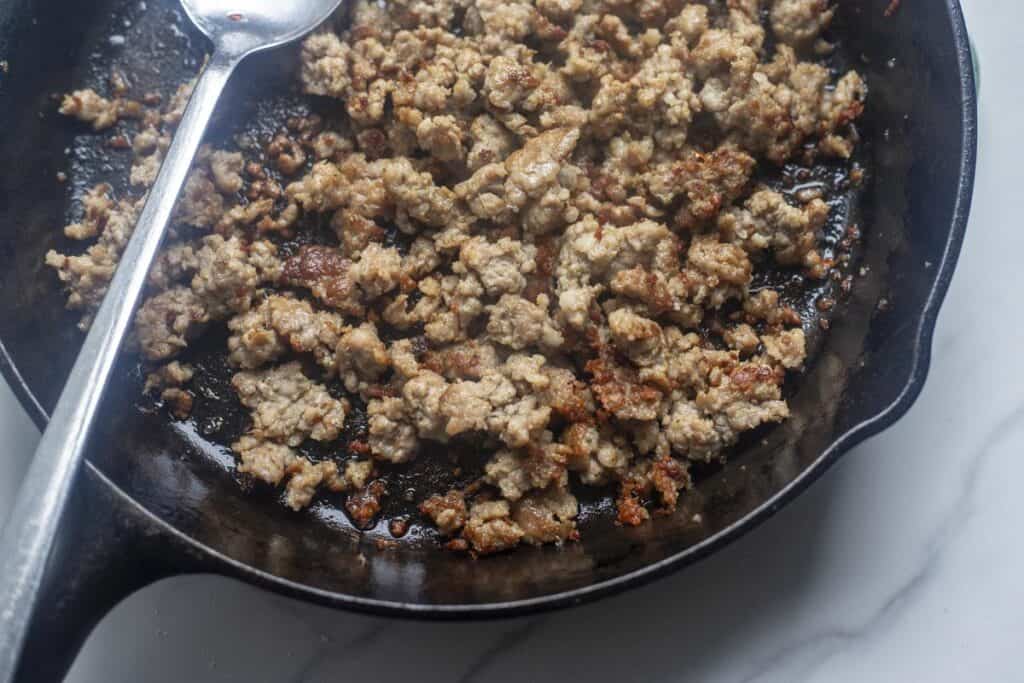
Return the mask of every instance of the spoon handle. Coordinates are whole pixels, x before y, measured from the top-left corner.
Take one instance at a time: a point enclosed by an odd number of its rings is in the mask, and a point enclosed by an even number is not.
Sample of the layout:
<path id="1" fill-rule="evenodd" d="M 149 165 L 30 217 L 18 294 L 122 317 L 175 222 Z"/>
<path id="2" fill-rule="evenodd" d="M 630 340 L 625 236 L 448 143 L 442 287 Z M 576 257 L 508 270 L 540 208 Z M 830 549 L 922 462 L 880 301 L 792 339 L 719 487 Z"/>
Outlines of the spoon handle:
<path id="1" fill-rule="evenodd" d="M 218 100 L 238 60 L 216 53 L 201 75 L 119 265 L 37 449 L 35 456 L 0 540 L 0 681 L 12 681 L 32 611 L 38 608 L 36 598 L 52 548 L 54 538 L 105 389 L 146 282 L 147 276 Z"/>

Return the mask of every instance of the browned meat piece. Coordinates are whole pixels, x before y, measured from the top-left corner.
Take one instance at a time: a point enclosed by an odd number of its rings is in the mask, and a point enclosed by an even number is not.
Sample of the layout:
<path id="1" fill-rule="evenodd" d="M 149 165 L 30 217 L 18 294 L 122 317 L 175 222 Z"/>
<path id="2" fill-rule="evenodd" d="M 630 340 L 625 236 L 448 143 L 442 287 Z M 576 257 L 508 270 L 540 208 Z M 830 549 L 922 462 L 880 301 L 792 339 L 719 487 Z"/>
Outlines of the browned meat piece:
<path id="1" fill-rule="evenodd" d="M 706 154 L 694 151 L 679 161 L 660 164 L 649 175 L 646 180 L 651 194 L 664 205 L 671 205 L 677 197 L 685 197 L 686 201 L 679 210 L 675 220 L 679 227 L 689 229 L 714 218 L 720 211 L 741 195 L 751 176 L 755 162 L 753 158 L 733 145 L 725 144 Z"/>
<path id="2" fill-rule="evenodd" d="M 462 529 L 468 519 L 467 508 L 463 494 L 453 489 L 443 496 L 434 495 L 421 504 L 420 511 L 431 519 L 442 534 L 450 536 L 454 535 Z"/>
<path id="3" fill-rule="evenodd" d="M 578 511 L 577 499 L 565 490 L 553 488 L 542 492 L 526 496 L 515 505 L 512 514 L 513 521 L 523 532 L 522 541 L 534 545 L 559 542 L 575 539 L 577 535 L 574 520 Z"/>
<path id="4" fill-rule="evenodd" d="M 371 482 L 363 488 L 349 495 L 345 507 L 358 529 L 364 529 L 371 526 L 381 508 L 381 501 L 386 493 L 385 483 L 378 479 Z"/>
<path id="5" fill-rule="evenodd" d="M 652 420 L 657 418 L 659 407 L 664 395 L 657 389 L 639 382 L 635 372 L 629 368 L 604 359 L 596 359 L 587 363 L 587 370 L 593 377 L 591 385 L 595 395 L 603 408 L 620 419 L 629 420 Z"/>
<path id="6" fill-rule="evenodd" d="M 424 355 L 423 362 L 424 367 L 442 376 L 451 381 L 460 379 L 475 380 L 481 379 L 486 371 L 498 368 L 499 364 L 497 352 L 494 346 L 483 342 L 470 341 L 447 346 L 437 350 L 430 350 Z"/>
<path id="7" fill-rule="evenodd" d="M 298 254 L 285 262 L 282 274 L 285 281 L 293 285 L 309 288 L 314 295 L 326 305 L 347 314 L 359 315 L 364 311 L 358 299 L 358 291 L 349 274 L 353 263 L 335 249 L 329 247 L 308 245 L 301 248 Z"/>
<path id="8" fill-rule="evenodd" d="M 511 510 L 508 502 L 503 500 L 475 503 L 470 509 L 470 515 L 463 531 L 463 537 L 468 541 L 475 552 L 485 555 L 512 548 L 522 540 L 524 532 L 518 524 L 511 519 Z"/>

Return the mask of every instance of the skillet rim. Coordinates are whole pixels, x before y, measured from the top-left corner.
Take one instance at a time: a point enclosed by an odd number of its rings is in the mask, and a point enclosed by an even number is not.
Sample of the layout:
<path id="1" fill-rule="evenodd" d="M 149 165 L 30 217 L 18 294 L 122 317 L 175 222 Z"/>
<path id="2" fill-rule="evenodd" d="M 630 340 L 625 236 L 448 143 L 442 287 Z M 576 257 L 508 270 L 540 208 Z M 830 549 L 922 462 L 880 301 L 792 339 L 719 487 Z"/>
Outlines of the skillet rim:
<path id="1" fill-rule="evenodd" d="M 88 460 L 85 467 L 144 522 L 151 525 L 207 562 L 206 571 L 244 580 L 248 583 L 285 595 L 325 606 L 374 615 L 430 620 L 513 618 L 582 604 L 646 584 L 700 560 L 742 537 L 774 515 L 823 475 L 839 458 L 861 442 L 891 426 L 909 410 L 919 396 L 929 372 L 935 324 L 953 276 L 966 233 L 975 179 L 978 138 L 976 68 L 960 0 L 946 0 L 946 8 L 951 23 L 959 76 L 962 128 L 959 179 L 947 242 L 915 333 L 911 370 L 907 380 L 897 397 L 873 416 L 853 426 L 833 441 L 810 466 L 772 497 L 734 523 L 710 537 L 667 558 L 619 576 L 576 589 L 528 599 L 480 604 L 427 604 L 371 599 L 319 589 L 277 576 L 234 559 L 192 538 L 144 507 Z M 16 367 L 4 342 L 0 339 L 0 373 L 39 430 L 44 430 L 49 418 Z"/>

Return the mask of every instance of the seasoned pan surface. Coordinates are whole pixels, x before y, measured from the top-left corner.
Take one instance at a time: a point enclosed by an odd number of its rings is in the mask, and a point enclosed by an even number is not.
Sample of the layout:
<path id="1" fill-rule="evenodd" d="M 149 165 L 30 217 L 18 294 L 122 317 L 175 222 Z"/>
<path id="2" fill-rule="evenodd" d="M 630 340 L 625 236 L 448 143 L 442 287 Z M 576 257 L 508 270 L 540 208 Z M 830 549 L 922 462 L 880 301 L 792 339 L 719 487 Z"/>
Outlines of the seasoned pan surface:
<path id="1" fill-rule="evenodd" d="M 138 504 L 131 510 L 188 543 L 211 567 L 333 604 L 419 614 L 498 614 L 578 601 L 699 557 L 771 514 L 853 443 L 894 420 L 911 404 L 926 373 L 930 331 L 962 238 L 973 163 L 973 94 L 959 13 L 954 9 L 914 18 L 901 11 L 885 19 L 883 2 L 842 3 L 833 33 L 840 47 L 833 59 L 836 69 L 854 66 L 866 76 L 872 93 L 862 129 L 864 143 L 855 164 L 865 172 L 863 184 L 849 183 L 850 165 L 791 166 L 764 179 L 785 191 L 820 180 L 834 209 L 825 236 L 825 256 L 848 259 L 841 277 L 818 284 L 784 272 L 771 282 L 803 316 L 814 360 L 792 386 L 793 419 L 742 441 L 726 465 L 705 468 L 675 514 L 634 530 L 617 527 L 606 496 L 582 494 L 582 542 L 559 548 L 526 549 L 477 561 L 440 551 L 434 532 L 415 523 L 402 539 L 391 537 L 386 520 L 399 515 L 415 520 L 412 503 L 451 475 L 424 456 L 412 470 L 388 473 L 389 488 L 410 494 L 391 496 L 378 525 L 362 534 L 353 527 L 338 499 L 324 498 L 299 516 L 279 506 L 274 492 L 257 487 L 243 495 L 233 472 L 233 457 L 226 447 L 246 426 L 221 353 L 225 343 L 215 330 L 190 353 L 199 369 L 194 414 L 185 422 L 172 421 L 159 407 L 140 399 L 141 370 L 126 356 L 96 437 L 90 460 L 116 493 Z M 6 158 L 27 160 L 0 178 L 4 231 L 0 236 L 0 272 L 5 290 L 0 326 L 8 372 L 38 420 L 53 403 L 80 340 L 53 276 L 40 265 L 47 248 L 65 248 L 60 230 L 84 190 L 102 180 L 116 184 L 126 176 L 130 157 L 58 117 L 53 93 L 104 82 L 115 67 L 130 76 L 136 89 L 168 92 L 197 71 L 206 47 L 169 0 L 144 3 L 107 0 L 84 7 L 73 4 L 20 2 L 2 19 L 10 71 L 0 87 L 0 114 L 7 130 L 0 143 Z M 211 136 L 229 146 L 240 135 L 268 138 L 291 116 L 317 111 L 329 116 L 331 105 L 292 92 L 293 59 L 274 54 L 250 62 L 235 81 Z M 825 335 L 816 301 L 824 294 L 841 302 L 827 314 L 831 329 Z M 459 453 L 467 477 L 480 465 L 477 453 Z M 362 428 L 357 418 L 349 423 L 353 436 Z M 69 183 L 57 183 L 59 172 L 67 172 Z"/>

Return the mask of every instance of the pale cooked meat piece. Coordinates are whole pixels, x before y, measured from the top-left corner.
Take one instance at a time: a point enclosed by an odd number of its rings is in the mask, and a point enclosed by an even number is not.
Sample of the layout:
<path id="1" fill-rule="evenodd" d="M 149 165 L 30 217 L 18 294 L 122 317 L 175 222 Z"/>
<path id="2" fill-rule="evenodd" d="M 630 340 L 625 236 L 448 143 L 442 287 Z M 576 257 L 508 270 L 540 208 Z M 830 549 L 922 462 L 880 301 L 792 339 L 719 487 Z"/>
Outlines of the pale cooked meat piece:
<path id="1" fill-rule="evenodd" d="M 498 488 L 504 498 L 510 501 L 517 501 L 530 491 L 537 489 L 545 489 L 551 486 L 563 486 L 567 485 L 566 468 L 566 451 L 562 445 L 547 441 L 543 446 L 525 451 L 502 450 L 497 452 L 485 466 L 484 481 Z"/>
<path id="2" fill-rule="evenodd" d="M 573 422 L 590 419 L 595 409 L 594 397 L 588 385 L 577 377 L 573 371 L 564 367 L 546 366 L 541 370 L 547 379 L 547 386 L 539 386 L 541 401 L 550 406 L 553 414 L 566 421 Z"/>
<path id="3" fill-rule="evenodd" d="M 177 419 L 186 419 L 190 414 L 193 406 L 194 398 L 193 393 L 181 388 L 194 377 L 194 368 L 190 365 L 173 361 L 164 365 L 147 375 L 143 391 L 148 394 L 152 392 L 159 391 L 160 400 L 171 412 Z"/>
<path id="4" fill-rule="evenodd" d="M 565 343 L 565 338 L 548 313 L 549 299 L 544 295 L 540 295 L 535 303 L 515 295 L 506 294 L 494 305 L 489 308 L 489 320 L 487 326 L 487 333 L 490 339 L 515 350 L 522 350 L 529 347 L 534 347 L 548 351 L 555 351 Z"/>
<path id="5" fill-rule="evenodd" d="M 791 308 L 783 303 L 777 291 L 769 289 L 761 289 L 744 301 L 743 308 L 749 318 L 748 322 L 764 321 L 773 327 L 783 325 L 798 325 L 801 321 L 799 314 Z"/>
<path id="6" fill-rule="evenodd" d="M 505 197 L 505 180 L 509 174 L 502 163 L 491 163 L 479 167 L 472 176 L 454 187 L 458 199 L 466 203 L 469 210 L 475 217 L 495 221 L 510 221 L 520 207 L 510 203 Z"/>
<path id="7" fill-rule="evenodd" d="M 323 161 L 314 165 L 309 174 L 300 180 L 288 186 L 287 191 L 288 196 L 299 204 L 304 210 L 323 212 L 340 208 L 348 204 L 351 198 L 351 187 L 342 171 L 342 167 L 331 162 Z M 365 159 L 362 165 L 365 170 Z"/>
<path id="8" fill-rule="evenodd" d="M 602 80 L 602 88 L 595 97 L 596 107 L 602 117 L 601 132 L 606 135 L 625 128 L 640 136 L 652 135 L 660 147 L 666 150 L 678 150 L 685 146 L 692 117 L 701 110 L 701 103 L 694 90 L 694 79 L 684 66 L 685 52 L 663 43 L 641 62 L 636 71 L 625 84 L 606 78 Z M 625 101 L 620 104 L 617 100 L 624 97 Z"/>
<path id="9" fill-rule="evenodd" d="M 465 341 L 471 324 L 485 311 L 484 297 L 485 291 L 480 279 L 457 264 L 463 275 L 448 275 L 438 280 L 434 278 L 427 278 L 421 281 L 418 288 L 423 297 L 413 310 L 413 322 L 422 322 L 426 338 L 435 345 L 442 345 Z"/>
<path id="10" fill-rule="evenodd" d="M 543 370 L 544 360 L 541 356 L 530 357 L 517 355 L 511 357 L 501 367 L 485 370 L 477 381 L 459 380 L 451 382 L 429 369 L 417 369 L 413 375 L 404 380 L 401 390 L 401 402 L 391 397 L 369 402 L 371 452 L 385 459 L 403 461 L 412 457 L 416 451 L 413 430 L 422 438 L 443 442 L 461 434 L 480 432 L 492 434 L 513 448 L 523 447 L 539 438 L 550 420 L 552 408 L 544 402 L 551 379 Z"/>
<path id="11" fill-rule="evenodd" d="M 442 161 L 449 162 L 464 159 L 466 154 L 463 143 L 463 133 L 461 124 L 454 116 L 448 115 L 426 117 L 417 125 L 416 135 L 420 148 Z"/>
<path id="12" fill-rule="evenodd" d="M 369 244 L 361 253 L 359 259 L 352 264 L 348 274 L 354 284 L 359 287 L 363 296 L 367 299 L 375 299 L 397 288 L 403 275 L 403 260 L 397 249 L 390 247 L 386 248 L 376 244 Z"/>
<path id="13" fill-rule="evenodd" d="M 209 161 L 212 179 L 215 187 L 221 194 L 233 194 L 242 190 L 244 182 L 242 176 L 245 161 L 242 154 L 237 152 L 213 151 L 210 156 Z"/>
<path id="14" fill-rule="evenodd" d="M 214 227 L 226 212 L 227 208 L 224 196 L 219 192 L 211 177 L 210 171 L 204 166 L 199 166 L 192 171 L 178 200 L 175 211 L 174 218 L 181 222 L 199 229 L 209 229 Z"/>
<path id="15" fill-rule="evenodd" d="M 765 349 L 765 355 L 785 368 L 792 370 L 802 366 L 806 357 L 806 343 L 804 331 L 799 328 L 783 331 L 776 334 L 767 334 L 760 337 Z"/>
<path id="16" fill-rule="evenodd" d="M 351 460 L 342 469 L 333 461 L 313 462 L 297 454 L 294 449 L 286 445 L 260 439 L 251 435 L 245 435 L 232 445 L 240 460 L 237 471 L 251 476 L 273 486 L 279 485 L 287 479 L 285 490 L 285 503 L 295 511 L 308 507 L 320 486 L 335 492 L 341 492 L 359 489 L 365 486 L 372 471 L 372 462 Z"/>
<path id="17" fill-rule="evenodd" d="M 527 283 L 526 276 L 536 268 L 536 247 L 504 237 L 494 242 L 490 242 L 483 238 L 475 237 L 465 243 L 460 250 L 458 265 L 462 266 L 465 272 L 473 273 L 478 277 L 487 295 L 517 294 L 523 290 Z"/>
<path id="18" fill-rule="evenodd" d="M 664 418 L 664 432 L 673 450 L 693 460 L 710 461 L 719 455 L 726 444 L 722 434 L 716 427 L 714 421 L 704 413 L 691 401 L 682 399 L 674 402 L 671 409 Z"/>
<path id="19" fill-rule="evenodd" d="M 64 97 L 59 110 L 61 114 L 72 117 L 92 125 L 93 130 L 99 131 L 112 127 L 122 118 L 137 118 L 141 115 L 142 109 L 141 105 L 137 102 L 120 98 L 109 100 L 101 96 L 92 89 L 85 89 L 72 92 Z"/>
<path id="20" fill-rule="evenodd" d="M 524 147 L 510 154 L 505 163 L 508 176 L 505 187 L 507 200 L 514 205 L 521 206 L 525 205 L 527 199 L 540 197 L 546 190 L 557 182 L 559 172 L 574 150 L 580 138 L 580 130 L 573 128 L 557 128 L 545 132 L 529 140 Z"/>
<path id="21" fill-rule="evenodd" d="M 567 229 L 556 266 L 557 288 L 561 313 L 567 324 L 578 329 L 584 328 L 590 320 L 590 308 L 610 280 L 619 272 L 640 266 L 667 275 L 675 273 L 679 269 L 678 240 L 666 226 L 650 221 L 645 221 L 622 227 L 603 227 L 595 217 L 587 216 Z"/>
<path id="22" fill-rule="evenodd" d="M 385 345 L 378 336 L 377 329 L 373 323 L 365 323 L 344 333 L 336 346 L 336 365 L 338 373 L 350 393 L 365 393 L 368 387 L 378 381 L 389 368 L 391 362 Z"/>
<path id="23" fill-rule="evenodd" d="M 734 83 L 727 86 L 713 79 L 707 82 L 701 93 L 705 108 L 713 112 L 720 125 L 729 132 L 732 140 L 753 154 L 760 154 L 779 165 L 792 156 L 806 139 L 814 135 L 825 136 L 836 135 L 836 129 L 857 118 L 863 110 L 862 101 L 867 91 L 854 71 L 844 76 L 848 85 L 859 84 L 857 88 L 848 87 L 849 97 L 838 110 L 831 105 L 827 87 L 830 81 L 829 71 L 818 63 L 798 62 L 792 49 L 785 45 L 780 45 L 772 62 L 758 65 L 738 86 Z M 844 112 L 844 116 L 835 116 L 835 110 Z"/>
<path id="24" fill-rule="evenodd" d="M 688 299 L 709 308 L 718 308 L 731 299 L 743 299 L 751 281 L 753 272 L 753 266 L 745 251 L 738 245 L 718 240 L 714 235 L 702 235 L 693 240 L 687 252 L 686 271 L 683 276 Z"/>
<path id="25" fill-rule="evenodd" d="M 502 162 L 515 148 L 515 137 L 503 126 L 491 116 L 484 114 L 474 119 L 470 127 L 471 146 L 467 158 L 467 167 L 474 171 L 493 163 L 498 163 L 500 168 L 504 168 Z"/>
<path id="26" fill-rule="evenodd" d="M 158 290 L 165 290 L 176 284 L 188 281 L 197 269 L 199 264 L 195 253 L 199 247 L 198 243 L 184 242 L 167 246 L 159 253 L 155 262 L 149 273 L 148 284 Z"/>
<path id="27" fill-rule="evenodd" d="M 298 456 L 292 448 L 286 445 L 263 440 L 246 434 L 231 447 L 238 454 L 241 461 L 238 467 L 238 471 L 244 474 L 248 474 L 271 485 L 278 485 L 284 478 L 290 466 L 297 460 Z"/>
<path id="28" fill-rule="evenodd" d="M 290 350 L 299 353 L 310 353 L 322 367 L 329 370 L 335 368 L 335 351 L 346 327 L 340 316 L 333 312 L 316 310 L 308 302 L 290 297 L 274 295 L 265 299 L 254 309 L 233 318 L 227 324 L 232 334 L 228 339 L 229 362 L 244 369 L 254 369 L 279 358 Z"/>
<path id="29" fill-rule="evenodd" d="M 456 196 L 453 190 L 445 186 L 436 184 L 430 173 L 417 171 L 406 157 L 391 160 L 384 167 L 382 177 L 390 201 L 394 204 L 396 223 L 406 232 L 416 232 L 420 224 L 438 228 L 458 223 L 461 219 L 461 211 L 456 201 Z"/>
<path id="30" fill-rule="evenodd" d="M 469 517 L 462 532 L 463 536 L 470 544 L 473 550 L 481 554 L 490 554 L 514 547 L 523 539 L 524 531 L 511 517 L 511 509 L 508 502 L 504 500 L 474 503 L 470 508 Z"/>
<path id="31" fill-rule="evenodd" d="M 197 333 L 199 328 L 210 320 L 209 313 L 201 301 L 191 289 L 181 286 L 172 288 L 145 301 L 136 313 L 135 320 L 135 331 L 142 354 L 149 360 L 164 360 L 175 356 L 186 348 L 190 339 Z"/>
<path id="32" fill-rule="evenodd" d="M 770 249 L 780 264 L 802 266 L 818 277 L 823 275 L 822 259 L 817 250 L 818 233 L 825 224 L 829 211 L 828 205 L 820 199 L 815 199 L 805 206 L 800 208 L 789 205 L 783 196 L 776 192 L 767 190 L 755 193 L 744 204 L 742 208 L 735 208 L 719 216 L 718 229 L 727 241 L 735 242 L 751 253 Z"/>
<path id="33" fill-rule="evenodd" d="M 578 513 L 578 503 L 576 498 L 566 490 L 553 487 L 544 491 L 527 495 L 515 504 L 512 511 L 512 520 L 523 531 L 522 542 L 534 545 L 561 542 L 573 539 L 576 535 L 575 517 Z"/>
<path id="34" fill-rule="evenodd" d="M 859 118 L 864 110 L 864 101 L 867 96 L 867 85 L 858 73 L 851 71 L 844 75 L 832 90 L 825 93 L 822 108 L 823 120 L 819 122 L 819 134 L 821 138 L 819 149 L 827 155 L 847 160 L 852 156 L 855 145 L 855 138 L 851 134 L 844 135 L 839 132 L 848 130 L 851 124 Z"/>
<path id="35" fill-rule="evenodd" d="M 695 401 L 697 407 L 706 414 L 712 417 L 716 430 L 725 444 L 735 443 L 741 433 L 755 428 L 765 423 L 778 422 L 790 416 L 787 403 L 781 399 L 781 378 L 778 370 L 753 362 L 739 364 L 727 374 L 723 374 L 719 384 L 698 394 Z"/>
<path id="36" fill-rule="evenodd" d="M 831 23 L 835 10 L 829 7 L 829 0 L 773 0 L 770 10 L 770 23 L 775 36 L 782 42 L 795 47 L 807 45 L 814 42 Z"/>
<path id="37" fill-rule="evenodd" d="M 193 378 L 195 370 L 193 366 L 177 361 L 173 361 L 162 366 L 155 371 L 147 375 L 144 390 L 147 393 L 156 389 L 162 389 L 170 387 L 179 387 L 188 382 Z"/>
<path id="38" fill-rule="evenodd" d="M 111 188 L 107 185 L 100 185 L 91 190 L 84 201 L 86 206 L 85 221 L 69 225 L 64 231 L 72 238 L 84 238 L 98 233 L 98 239 L 80 255 L 65 255 L 51 249 L 45 256 L 46 264 L 55 269 L 68 294 L 67 305 L 69 309 L 85 311 L 79 326 L 83 330 L 89 326 L 93 313 L 102 301 L 122 253 L 134 229 L 135 222 L 141 209 L 141 202 L 120 201 L 115 203 L 110 196 Z"/>
<path id="39" fill-rule="evenodd" d="M 226 239 L 219 235 L 210 235 L 203 239 L 201 248 L 195 253 L 196 273 L 191 283 L 192 290 L 202 302 L 211 317 L 217 319 L 248 310 L 259 286 L 265 283 L 273 283 L 279 277 L 281 266 L 276 256 L 276 248 L 271 242 L 261 241 L 247 244 L 237 237 Z"/>
<path id="40" fill-rule="evenodd" d="M 368 461 L 348 461 L 342 469 L 334 461 L 322 461 L 315 463 L 301 457 L 296 459 L 287 467 L 287 472 L 290 476 L 285 491 L 285 503 L 295 511 L 308 507 L 319 488 L 323 487 L 334 493 L 356 491 L 364 488 L 372 472 L 372 463 Z"/>
<path id="41" fill-rule="evenodd" d="M 245 369 L 256 369 L 283 356 L 288 350 L 287 342 L 273 325 L 272 320 L 268 318 L 271 298 L 258 308 L 236 316 L 228 321 L 228 328 L 231 333 L 227 342 L 229 362 L 233 365 Z"/>
<path id="42" fill-rule="evenodd" d="M 442 261 L 435 244 L 432 240 L 420 237 L 414 240 L 410 246 L 408 252 L 402 256 L 401 271 L 401 277 L 418 280 L 428 275 L 441 265 Z"/>
<path id="43" fill-rule="evenodd" d="M 658 354 L 661 348 L 662 340 L 662 331 L 660 326 L 654 321 L 639 315 L 626 308 L 614 310 L 608 317 L 608 322 L 612 340 L 618 350 L 638 366 L 651 365 L 650 359 Z"/>
<path id="44" fill-rule="evenodd" d="M 350 84 L 349 69 L 351 47 L 332 32 L 320 32 L 310 37 L 302 45 L 302 68 L 301 77 L 306 93 L 343 98 Z"/>
<path id="45" fill-rule="evenodd" d="M 64 229 L 64 234 L 71 239 L 84 240 L 96 237 L 105 229 L 106 224 L 111 217 L 111 213 L 117 206 L 111 195 L 111 187 L 106 184 L 100 184 L 88 190 L 82 201 L 84 215 L 81 221 L 67 225 Z"/>
<path id="46" fill-rule="evenodd" d="M 723 334 L 723 338 L 730 348 L 735 349 L 741 353 L 747 355 L 754 353 L 757 349 L 761 342 L 755 330 L 749 324 L 743 323 L 728 329 Z"/>
<path id="47" fill-rule="evenodd" d="M 276 441 L 296 447 L 308 438 L 320 441 L 331 441 L 337 438 L 343 429 L 348 407 L 347 401 L 332 398 L 324 387 L 306 377 L 299 362 L 294 361 L 270 369 L 254 372 L 239 372 L 231 380 L 243 405 L 253 411 L 253 434 L 258 438 Z"/>
<path id="48" fill-rule="evenodd" d="M 537 82 L 530 69 L 511 57 L 497 56 L 489 64 L 483 89 L 484 96 L 490 106 L 499 111 L 511 111 L 518 102 L 526 97 L 529 92 L 536 86 Z"/>
<path id="49" fill-rule="evenodd" d="M 399 398 L 387 397 L 382 399 L 371 400 L 367 405 L 368 425 L 368 442 L 371 454 L 375 457 L 388 462 L 397 463 L 407 462 L 415 456 L 419 445 L 419 437 L 417 429 L 406 407 L 406 402 Z"/>
<path id="50" fill-rule="evenodd" d="M 635 452 L 621 436 L 611 433 L 608 428 L 602 429 L 593 424 L 578 422 L 568 426 L 563 435 L 563 440 L 567 448 L 567 467 L 579 474 L 580 480 L 587 485 L 604 485 L 623 476 L 635 456 Z"/>

